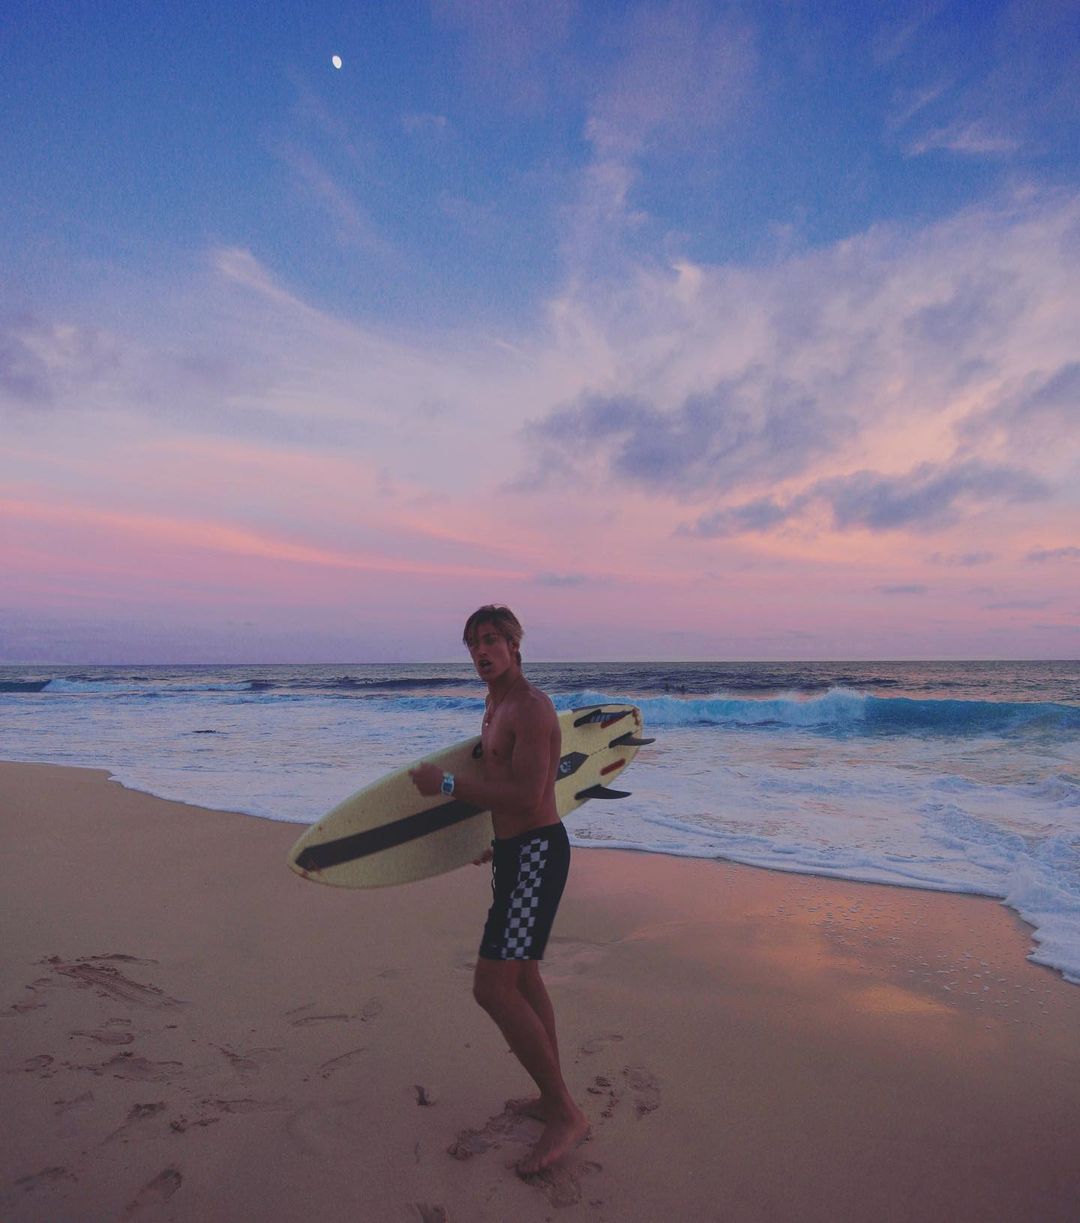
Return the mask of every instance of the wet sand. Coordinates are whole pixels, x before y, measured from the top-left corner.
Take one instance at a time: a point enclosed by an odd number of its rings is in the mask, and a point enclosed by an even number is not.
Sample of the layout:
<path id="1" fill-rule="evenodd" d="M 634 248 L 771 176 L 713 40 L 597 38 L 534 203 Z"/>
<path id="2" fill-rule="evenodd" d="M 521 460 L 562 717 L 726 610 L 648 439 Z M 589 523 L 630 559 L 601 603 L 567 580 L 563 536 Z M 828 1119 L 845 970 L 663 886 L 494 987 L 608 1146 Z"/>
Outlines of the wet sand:
<path id="1" fill-rule="evenodd" d="M 1027 961 L 1031 931 L 994 900 L 853 884 L 707 862 L 598 850 L 578 851 L 544 971 L 558 1013 L 565 1073 L 592 1121 L 592 1137 L 554 1171 L 526 1183 L 513 1170 L 540 1130 L 502 1107 L 530 1086 L 470 994 L 472 964 L 489 894 L 485 870 L 473 868 L 401 888 L 354 893 L 306 884 L 283 865 L 298 828 L 171 803 L 121 788 L 100 771 L 0 763 L 0 845 L 1 1218 L 20 1221 L 172 1220 L 477 1221 L 835 1220 L 1075 1221 L 1080 1201 L 1080 988 Z"/>

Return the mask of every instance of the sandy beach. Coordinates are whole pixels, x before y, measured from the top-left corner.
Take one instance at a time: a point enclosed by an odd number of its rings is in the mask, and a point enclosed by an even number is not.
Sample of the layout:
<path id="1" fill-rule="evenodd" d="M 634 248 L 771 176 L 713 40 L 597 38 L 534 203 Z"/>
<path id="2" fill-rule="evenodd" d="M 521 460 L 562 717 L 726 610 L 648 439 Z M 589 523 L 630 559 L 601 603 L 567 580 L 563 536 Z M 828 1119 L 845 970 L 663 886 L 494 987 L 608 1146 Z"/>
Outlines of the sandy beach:
<path id="1" fill-rule="evenodd" d="M 489 895 L 485 871 L 475 868 L 401 888 L 357 893 L 310 885 L 283 865 L 298 826 L 206 811 L 126 790 L 99 771 L 0 763 L 3 1085 L 0 1214 L 12 1223 L 114 1220 L 371 1220 L 375 1221 L 770 1220 L 1075 1220 L 1080 1206 L 1080 989 L 1026 960 L 1031 931 L 995 901 L 824 880 L 708 862 L 600 850 L 578 851 L 545 971 L 560 1018 L 564 1070 L 592 1121 L 592 1137 L 553 1172 L 526 1183 L 513 1170 L 540 1127 L 503 1109 L 529 1086 L 470 992 L 472 963 Z"/>

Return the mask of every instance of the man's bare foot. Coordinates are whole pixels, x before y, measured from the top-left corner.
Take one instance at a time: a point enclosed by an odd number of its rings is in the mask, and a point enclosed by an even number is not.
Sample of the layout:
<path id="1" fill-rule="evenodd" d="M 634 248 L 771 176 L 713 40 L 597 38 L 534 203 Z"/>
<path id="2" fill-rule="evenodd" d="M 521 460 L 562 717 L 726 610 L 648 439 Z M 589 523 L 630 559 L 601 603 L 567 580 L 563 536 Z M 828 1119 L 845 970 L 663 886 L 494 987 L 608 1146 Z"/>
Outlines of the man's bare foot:
<path id="1" fill-rule="evenodd" d="M 523 1115 L 542 1121 L 548 1121 L 548 1110 L 541 1096 L 509 1099 L 504 1105 L 507 1110 L 516 1114 Z"/>
<path id="2" fill-rule="evenodd" d="M 534 1175 L 552 1166 L 587 1137 L 590 1129 L 588 1121 L 583 1112 L 575 1106 L 573 1114 L 561 1116 L 548 1122 L 540 1139 L 529 1155 L 518 1164 L 518 1171 L 523 1176 Z"/>

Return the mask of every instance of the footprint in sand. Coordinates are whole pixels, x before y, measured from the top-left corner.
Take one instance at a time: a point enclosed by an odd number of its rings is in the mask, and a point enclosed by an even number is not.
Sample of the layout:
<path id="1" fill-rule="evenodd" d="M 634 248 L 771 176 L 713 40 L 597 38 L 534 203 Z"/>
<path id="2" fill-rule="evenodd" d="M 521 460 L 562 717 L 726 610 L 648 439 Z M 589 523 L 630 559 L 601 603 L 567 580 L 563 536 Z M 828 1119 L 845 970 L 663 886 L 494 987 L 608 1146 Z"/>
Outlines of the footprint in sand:
<path id="1" fill-rule="evenodd" d="M 622 1075 L 626 1090 L 631 1093 L 634 1112 L 639 1119 L 660 1107 L 660 1086 L 655 1076 L 642 1066 L 628 1066 L 623 1068 Z M 617 1106 L 623 1096 L 609 1076 L 596 1075 L 586 1089 L 590 1095 L 607 1098 L 600 1115 L 602 1119 L 609 1120 L 613 1117 Z"/>
<path id="2" fill-rule="evenodd" d="M 69 1035 L 73 1037 L 84 1037 L 95 1041 L 101 1044 L 118 1046 L 132 1043 L 136 1037 L 130 1032 L 106 1029 L 93 1031 L 79 1030 L 72 1031 Z"/>
<path id="3" fill-rule="evenodd" d="M 172 1197 L 181 1186 L 183 1178 L 179 1168 L 170 1167 L 165 1169 L 140 1189 L 134 1200 L 126 1208 L 123 1218 L 130 1218 L 150 1207 L 158 1206 Z"/>
<path id="4" fill-rule="evenodd" d="M 467 1160 L 478 1154 L 482 1154 L 498 1145 L 481 1131 L 473 1129 L 467 1129 L 460 1132 L 455 1140 L 446 1150 L 455 1159 L 461 1161 Z"/>
<path id="5" fill-rule="evenodd" d="M 460 1132 L 455 1140 L 447 1149 L 447 1153 L 456 1160 L 464 1161 L 500 1148 L 506 1143 L 531 1148 L 540 1136 L 542 1124 L 510 1104 L 500 1113 L 491 1117 L 482 1129 L 467 1129 Z M 518 1174 L 524 1182 L 542 1191 L 552 1206 L 561 1208 L 577 1204 L 582 1198 L 582 1177 L 601 1171 L 602 1165 L 571 1154 L 554 1167 L 533 1175 Z M 518 1160 L 514 1158 L 506 1166 L 516 1168 Z"/>
<path id="6" fill-rule="evenodd" d="M 317 1014 L 298 1017 L 289 1021 L 292 1027 L 305 1027 L 325 1023 L 348 1022 L 355 1016 L 345 1013 L 336 1014 Z"/>
<path id="7" fill-rule="evenodd" d="M 242 1079 L 248 1079 L 260 1073 L 264 1066 L 273 1060 L 274 1055 L 281 1052 L 280 1047 L 257 1048 L 244 1052 L 238 1052 L 223 1046 L 213 1046 L 223 1054 L 230 1066 L 238 1075 Z"/>
<path id="8" fill-rule="evenodd" d="M 361 1022 L 367 1022 L 378 1017 L 383 1012 L 383 1002 L 377 998 L 372 998 L 365 1002 L 359 1011 L 355 1013 L 342 1012 L 328 1013 L 307 1013 L 314 1011 L 314 1004 L 310 1003 L 287 1012 L 286 1017 L 292 1027 L 304 1027 L 327 1023 L 347 1023 L 359 1018 Z"/>
<path id="9" fill-rule="evenodd" d="M 52 1102 L 52 1114 L 55 1119 L 52 1132 L 56 1138 L 65 1140 L 79 1138 L 85 1135 L 88 1122 L 92 1119 L 94 1123 L 99 1123 L 96 1107 L 94 1092 L 88 1091 L 72 1099 L 59 1099 Z"/>
<path id="10" fill-rule="evenodd" d="M 56 955 L 38 963 L 47 964 L 53 973 L 68 981 L 74 981 L 79 988 L 92 988 L 100 995 L 126 1004 L 158 1009 L 169 1009 L 185 1005 L 182 1001 L 171 997 L 155 985 L 137 982 L 128 977 L 116 966 L 117 962 L 145 965 L 156 963 L 130 956 L 117 954 L 108 956 L 84 957 L 67 964 Z"/>
<path id="11" fill-rule="evenodd" d="M 600 1115 L 605 1120 L 611 1119 L 620 1097 L 610 1078 L 598 1074 L 587 1088 L 588 1093 L 597 1096 L 607 1096 L 605 1106 Z"/>
<path id="12" fill-rule="evenodd" d="M 556 981 L 571 980 L 576 976 L 592 969 L 609 955 L 610 948 L 609 944 L 579 940 L 555 936 L 549 941 L 545 962 L 545 979 L 551 978 Z"/>
<path id="13" fill-rule="evenodd" d="M 325 1080 L 338 1071 L 346 1068 L 356 1061 L 359 1056 L 367 1051 L 366 1047 L 359 1047 L 328 1060 L 318 1067 L 317 1072 Z"/>
<path id="14" fill-rule="evenodd" d="M 365 1098 L 353 1098 L 324 1103 L 309 1104 L 293 1112 L 286 1121 L 286 1132 L 294 1144 L 304 1153 L 329 1157 L 334 1155 L 347 1156 L 354 1159 L 357 1151 L 367 1139 L 370 1124 L 369 1101 Z"/>
<path id="15" fill-rule="evenodd" d="M 70 1100 L 60 1100 L 54 1101 L 54 1114 L 59 1117 L 77 1108 L 91 1107 L 94 1100 L 93 1092 L 88 1091 Z"/>
<path id="16" fill-rule="evenodd" d="M 583 1197 L 582 1177 L 602 1171 L 602 1165 L 591 1161 L 575 1160 L 571 1158 L 563 1161 L 552 1168 L 536 1174 L 526 1176 L 519 1174 L 524 1182 L 541 1190 L 545 1195 L 551 1205 L 557 1208 L 564 1208 L 578 1204 Z"/>
<path id="17" fill-rule="evenodd" d="M 17 1000 L 4 1010 L 0 1012 L 0 1017 L 13 1017 L 28 1013 L 46 1007 L 46 1000 L 37 996 L 41 993 L 45 993 L 62 984 L 53 977 L 40 977 L 23 987 L 32 996 Z M 38 961 L 37 963 L 48 963 L 48 961 Z"/>
<path id="18" fill-rule="evenodd" d="M 19 1178 L 15 1182 L 15 1187 L 26 1193 L 41 1188 L 55 1187 L 66 1182 L 77 1182 L 77 1177 L 63 1166 L 50 1166 L 36 1173 Z"/>
<path id="19" fill-rule="evenodd" d="M 285 1012 L 285 1017 L 290 1026 L 299 1027 L 328 1022 L 347 1022 L 353 1018 L 351 1014 L 343 1012 L 335 1013 L 315 1013 L 315 1003 L 308 1003 Z"/>
<path id="20" fill-rule="evenodd" d="M 623 1041 L 624 1037 L 616 1032 L 598 1035 L 588 1040 L 581 1045 L 579 1050 L 581 1054 L 589 1056 L 602 1052 L 612 1045 Z"/>
<path id="21" fill-rule="evenodd" d="M 419 1203 L 414 1203 L 422 1223 L 449 1223 L 449 1217 L 445 1208 L 440 1205 L 430 1205 Z"/>
<path id="22" fill-rule="evenodd" d="M 213 1109 L 225 1114 L 244 1114 L 263 1111 L 282 1111 L 291 1107 L 291 1101 L 283 1096 L 271 1101 L 261 1101 L 248 1098 L 234 1099 L 204 1098 L 198 1102 L 199 1107 Z"/>
<path id="23" fill-rule="evenodd" d="M 126 1136 L 129 1130 L 143 1122 L 157 1116 L 167 1108 L 165 1101 L 152 1102 L 154 1103 L 135 1104 L 130 1110 L 123 1123 L 102 1141 L 107 1143 Z"/>
<path id="24" fill-rule="evenodd" d="M 25 1060 L 20 1068 L 23 1073 L 31 1073 L 43 1078 L 51 1077 L 56 1071 L 54 1067 L 55 1060 L 51 1055 L 39 1054 Z"/>
<path id="25" fill-rule="evenodd" d="M 660 1105 L 660 1088 L 658 1080 L 649 1070 L 639 1066 L 624 1067 L 623 1074 L 629 1088 L 634 1094 L 634 1108 L 639 1118 L 658 1109 Z"/>
<path id="26" fill-rule="evenodd" d="M 196 1127 L 206 1127 L 220 1122 L 222 1117 L 199 1117 L 192 1120 L 183 1115 L 169 1121 L 170 1131 L 181 1134 L 186 1133 L 189 1128 Z"/>
<path id="27" fill-rule="evenodd" d="M 481 1130 L 469 1128 L 460 1132 L 455 1140 L 447 1149 L 449 1154 L 457 1160 L 466 1160 L 490 1150 L 498 1149 L 506 1142 L 532 1147 L 541 1133 L 541 1123 L 517 1109 L 508 1106 L 490 1118 Z"/>
<path id="28" fill-rule="evenodd" d="M 43 1008 L 46 1003 L 42 1000 L 34 998 L 16 1002 L 6 1009 L 0 1012 L 0 1017 L 11 1017 L 24 1014 L 34 1010 Z"/>
<path id="29" fill-rule="evenodd" d="M 167 1082 L 184 1069 L 184 1064 L 176 1061 L 167 1061 L 155 1062 L 129 1052 L 122 1052 L 98 1066 L 72 1066 L 73 1069 L 87 1070 L 98 1076 L 109 1074 L 116 1079 L 148 1082 Z"/>

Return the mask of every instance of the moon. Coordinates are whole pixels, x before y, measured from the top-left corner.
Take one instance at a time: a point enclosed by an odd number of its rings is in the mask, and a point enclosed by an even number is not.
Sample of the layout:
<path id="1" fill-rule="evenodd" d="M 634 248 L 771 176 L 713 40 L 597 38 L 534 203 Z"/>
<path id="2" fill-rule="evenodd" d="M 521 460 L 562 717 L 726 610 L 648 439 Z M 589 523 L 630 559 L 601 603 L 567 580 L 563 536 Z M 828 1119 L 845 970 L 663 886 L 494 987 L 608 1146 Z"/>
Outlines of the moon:
<path id="1" fill-rule="evenodd" d="M 342 60 L 340 56 L 335 54 L 333 55 L 331 60 L 332 64 L 335 69 L 340 70 L 342 66 Z"/>

